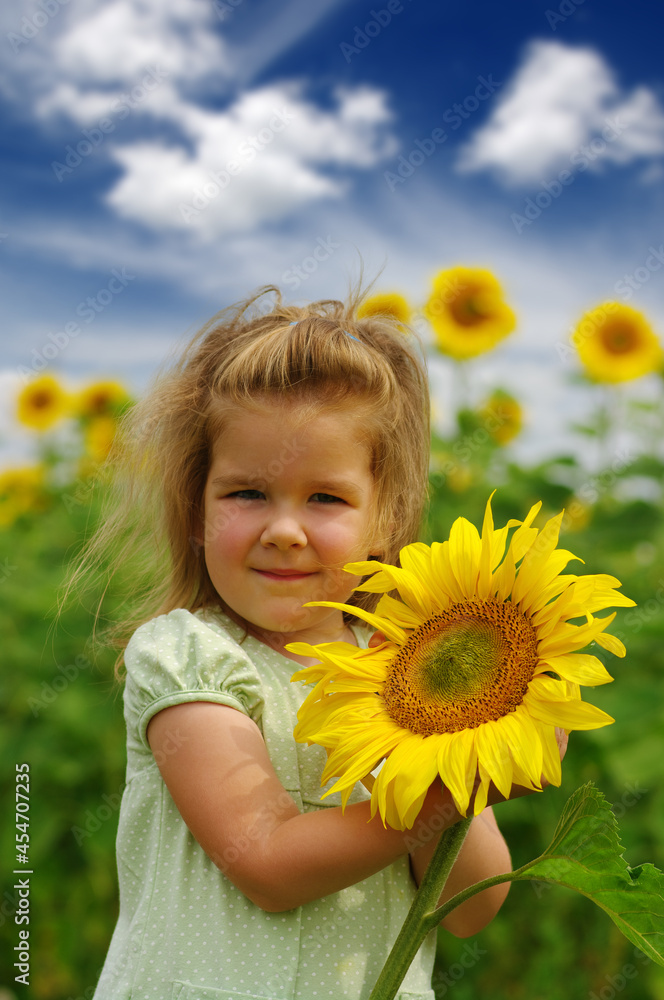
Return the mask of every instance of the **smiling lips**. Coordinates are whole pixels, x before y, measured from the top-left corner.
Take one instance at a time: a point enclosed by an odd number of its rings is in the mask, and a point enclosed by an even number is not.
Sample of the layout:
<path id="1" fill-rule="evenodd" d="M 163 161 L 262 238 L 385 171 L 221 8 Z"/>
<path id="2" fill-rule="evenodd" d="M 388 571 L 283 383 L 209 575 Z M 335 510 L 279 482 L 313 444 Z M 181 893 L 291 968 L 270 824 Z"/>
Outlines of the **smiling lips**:
<path id="1" fill-rule="evenodd" d="M 302 579 L 314 574 L 311 572 L 307 572 L 291 570 L 265 570 L 257 569 L 256 571 L 262 575 L 272 579 L 288 579 L 286 580 Z"/>

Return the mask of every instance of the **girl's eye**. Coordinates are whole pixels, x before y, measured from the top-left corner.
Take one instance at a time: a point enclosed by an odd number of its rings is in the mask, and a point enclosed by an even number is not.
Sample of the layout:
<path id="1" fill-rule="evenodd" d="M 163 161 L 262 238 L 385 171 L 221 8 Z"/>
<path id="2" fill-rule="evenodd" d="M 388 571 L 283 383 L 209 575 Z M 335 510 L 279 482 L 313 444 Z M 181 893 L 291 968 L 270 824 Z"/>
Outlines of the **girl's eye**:
<path id="1" fill-rule="evenodd" d="M 333 495 L 328 494 L 324 493 L 316 493 L 312 495 L 312 499 L 316 500 L 316 502 L 325 503 L 323 504 L 332 503 L 345 503 L 342 499 Z"/>
<path id="2" fill-rule="evenodd" d="M 237 497 L 237 498 L 250 500 L 251 499 L 260 499 L 263 495 L 260 491 L 252 489 L 244 489 L 229 494 L 229 497 Z"/>

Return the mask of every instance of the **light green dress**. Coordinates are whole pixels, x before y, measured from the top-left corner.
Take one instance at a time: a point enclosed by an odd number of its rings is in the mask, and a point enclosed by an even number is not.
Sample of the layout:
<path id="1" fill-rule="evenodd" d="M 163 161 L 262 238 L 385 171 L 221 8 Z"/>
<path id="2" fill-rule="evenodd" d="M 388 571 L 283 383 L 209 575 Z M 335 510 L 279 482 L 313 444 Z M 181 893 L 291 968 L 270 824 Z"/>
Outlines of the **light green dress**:
<path id="1" fill-rule="evenodd" d="M 261 729 L 272 763 L 285 789 L 304 813 L 341 804 L 337 794 L 320 801 L 324 749 L 296 744 L 292 735 L 297 712 L 309 688 L 289 682 L 298 665 L 250 636 L 240 645 L 242 630 L 217 609 L 191 613 L 179 608 L 138 628 L 126 650 L 127 679 L 124 696 L 128 754 L 126 785 L 121 806 L 117 842 L 120 901 L 119 917 L 94 1000 L 318 1000 L 367 1000 L 416 892 L 407 856 L 380 872 L 347 889 L 283 913 L 267 913 L 247 899 L 206 855 L 183 821 L 163 781 L 146 738 L 147 723 L 163 708 L 184 702 L 208 701 L 236 708 L 252 718 Z M 432 931 L 414 961 L 397 996 L 402 1000 L 434 1000 L 431 982 L 436 936 Z M 359 646 L 366 647 L 370 632 L 354 627 Z M 359 784 L 352 793 L 351 802 L 366 799 L 369 793 Z M 177 752 L 178 730 L 172 736 L 173 752 Z M 237 844 L 237 850 L 250 849 L 250 844 Z"/>

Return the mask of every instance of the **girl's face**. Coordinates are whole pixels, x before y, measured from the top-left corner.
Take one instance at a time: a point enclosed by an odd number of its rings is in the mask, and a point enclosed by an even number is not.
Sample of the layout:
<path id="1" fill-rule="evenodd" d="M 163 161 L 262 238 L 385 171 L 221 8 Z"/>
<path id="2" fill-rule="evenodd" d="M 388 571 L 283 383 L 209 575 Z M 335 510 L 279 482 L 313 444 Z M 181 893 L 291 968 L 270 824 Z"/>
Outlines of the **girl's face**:
<path id="1" fill-rule="evenodd" d="M 374 495 L 369 446 L 356 434 L 361 412 L 322 410 L 304 426 L 296 427 L 289 405 L 268 402 L 258 414 L 238 407 L 215 444 L 204 495 L 204 544 L 207 569 L 218 595 L 250 632 L 275 647 L 297 640 L 313 643 L 339 640 L 348 636 L 340 609 L 302 607 L 305 602 L 317 600 L 345 602 L 361 579 L 342 571 L 343 564 L 378 553 L 361 548 L 369 524 Z"/>

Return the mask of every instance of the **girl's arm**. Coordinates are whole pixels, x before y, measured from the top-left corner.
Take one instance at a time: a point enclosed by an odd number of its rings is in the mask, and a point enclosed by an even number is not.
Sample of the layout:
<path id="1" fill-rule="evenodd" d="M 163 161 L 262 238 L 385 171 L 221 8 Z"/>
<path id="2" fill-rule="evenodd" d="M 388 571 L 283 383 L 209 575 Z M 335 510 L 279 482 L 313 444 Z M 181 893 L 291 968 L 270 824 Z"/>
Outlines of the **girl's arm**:
<path id="1" fill-rule="evenodd" d="M 207 702 L 190 702 L 166 708 L 153 717 L 148 727 L 148 739 L 165 782 L 187 826 L 211 859 L 247 897 L 267 912 L 286 911 L 359 882 L 429 842 L 460 818 L 439 783 L 432 784 L 414 828 L 403 832 L 384 827 L 378 815 L 371 821 L 369 801 L 348 806 L 343 814 L 338 806 L 301 814 L 292 798 L 283 788 L 270 761 L 260 730 L 250 718 L 231 708 Z M 453 876 L 458 887 L 476 879 L 476 865 L 471 861 L 475 840 L 460 856 Z M 449 928 L 455 933 L 455 923 L 450 917 Z M 465 933 L 469 924 L 466 920 L 460 928 Z"/>

